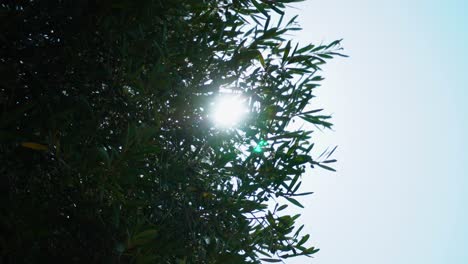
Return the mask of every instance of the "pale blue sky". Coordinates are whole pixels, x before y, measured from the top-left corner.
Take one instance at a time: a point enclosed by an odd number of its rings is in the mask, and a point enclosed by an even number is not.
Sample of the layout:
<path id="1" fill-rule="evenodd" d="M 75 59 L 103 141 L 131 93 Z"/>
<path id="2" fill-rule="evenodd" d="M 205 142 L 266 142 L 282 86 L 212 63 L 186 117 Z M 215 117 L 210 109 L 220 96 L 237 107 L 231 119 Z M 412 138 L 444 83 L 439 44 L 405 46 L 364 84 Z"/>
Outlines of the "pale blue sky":
<path id="1" fill-rule="evenodd" d="M 286 261 L 291 264 L 304 263 L 335 264 L 349 263 L 364 264 L 468 264 L 468 158 L 466 154 L 468 129 L 468 20 L 468 2 L 452 0 L 440 1 L 410 1 L 332 0 L 322 1 L 310 0 L 294 6 L 300 9 L 289 9 L 290 14 L 299 13 L 299 21 L 304 30 L 293 38 L 304 44 L 344 38 L 343 45 L 350 58 L 333 60 L 324 70 L 325 80 L 317 92 L 314 104 L 323 107 L 333 114 L 334 132 L 316 133 L 316 140 L 320 146 L 339 145 L 334 157 L 339 160 L 336 166 L 338 173 L 329 173 L 322 170 L 311 171 L 304 179 L 305 188 L 316 193 L 303 199 L 306 209 L 302 213 L 307 232 L 311 233 L 311 242 L 322 249 L 315 257 Z"/>

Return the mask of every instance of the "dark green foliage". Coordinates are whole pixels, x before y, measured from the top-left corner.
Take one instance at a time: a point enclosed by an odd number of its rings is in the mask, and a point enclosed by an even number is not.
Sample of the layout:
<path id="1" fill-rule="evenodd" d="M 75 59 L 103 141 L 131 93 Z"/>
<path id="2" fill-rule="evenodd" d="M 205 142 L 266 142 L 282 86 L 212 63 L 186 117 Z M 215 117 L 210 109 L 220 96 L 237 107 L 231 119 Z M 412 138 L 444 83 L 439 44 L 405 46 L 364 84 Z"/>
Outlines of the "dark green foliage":
<path id="1" fill-rule="evenodd" d="M 258 1 L 248 0 L 205 1 L 201 0 L 83 1 L 52 1 L 1 1 L 0 8 L 0 252 L 3 263 L 43 263 L 56 260 L 71 263 L 239 263 L 277 262 L 287 257 L 313 254 L 319 250 L 306 245 L 310 235 L 303 235 L 294 224 L 299 215 L 282 214 L 287 203 L 303 207 L 294 197 L 302 194 L 297 193 L 306 165 L 327 167 L 332 160 L 311 160 L 311 131 L 289 131 L 288 124 L 297 117 L 321 127 L 331 127 L 327 116 L 306 109 L 321 78 L 317 74 L 325 60 L 339 54 L 339 40 L 326 45 L 301 47 L 284 38 L 288 31 L 299 30 L 294 21 L 282 21 L 285 4 L 295 0 Z M 208 109 L 221 87 L 231 87 L 249 99 L 250 115 L 235 130 L 217 130 L 208 117 Z M 272 16 L 281 18 L 278 24 L 272 22 Z"/>

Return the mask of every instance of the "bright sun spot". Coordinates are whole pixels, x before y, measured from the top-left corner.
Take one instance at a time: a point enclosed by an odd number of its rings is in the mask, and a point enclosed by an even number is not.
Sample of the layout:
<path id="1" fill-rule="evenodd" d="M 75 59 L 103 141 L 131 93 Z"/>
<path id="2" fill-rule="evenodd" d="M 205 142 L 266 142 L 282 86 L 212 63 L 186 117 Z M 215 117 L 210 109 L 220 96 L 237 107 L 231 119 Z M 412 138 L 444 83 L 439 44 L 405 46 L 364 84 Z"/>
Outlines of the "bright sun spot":
<path id="1" fill-rule="evenodd" d="M 238 124 L 247 113 L 247 108 L 245 104 L 245 100 L 238 95 L 234 94 L 224 94 L 219 96 L 215 102 L 212 111 L 212 116 L 214 121 L 217 125 L 221 127 L 228 128 L 232 127 Z"/>

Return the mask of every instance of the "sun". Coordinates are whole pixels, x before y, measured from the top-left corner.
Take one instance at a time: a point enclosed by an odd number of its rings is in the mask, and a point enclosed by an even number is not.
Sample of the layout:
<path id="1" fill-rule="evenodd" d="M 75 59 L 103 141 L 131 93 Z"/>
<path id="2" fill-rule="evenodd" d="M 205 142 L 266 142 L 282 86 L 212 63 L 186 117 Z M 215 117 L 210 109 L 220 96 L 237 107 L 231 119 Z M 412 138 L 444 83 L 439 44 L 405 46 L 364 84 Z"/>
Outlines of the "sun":
<path id="1" fill-rule="evenodd" d="M 248 111 L 244 98 L 237 94 L 227 94 L 227 93 L 219 96 L 215 101 L 213 105 L 212 114 L 212 118 L 215 124 L 220 127 L 225 128 L 231 128 L 236 126 L 244 118 Z"/>

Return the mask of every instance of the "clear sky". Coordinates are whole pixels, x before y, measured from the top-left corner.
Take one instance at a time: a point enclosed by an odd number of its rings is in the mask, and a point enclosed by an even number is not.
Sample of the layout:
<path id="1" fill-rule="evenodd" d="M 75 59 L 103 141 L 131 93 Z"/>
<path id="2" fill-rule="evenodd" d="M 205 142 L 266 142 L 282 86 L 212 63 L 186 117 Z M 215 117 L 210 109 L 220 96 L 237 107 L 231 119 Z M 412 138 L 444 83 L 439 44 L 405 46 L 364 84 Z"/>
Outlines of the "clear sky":
<path id="1" fill-rule="evenodd" d="M 312 170 L 304 178 L 303 188 L 316 193 L 302 200 L 306 207 L 301 218 L 311 236 L 311 241 L 322 250 L 313 257 L 286 261 L 290 263 L 349 264 L 468 264 L 468 127 L 468 9 L 468 1 L 400 0 L 385 1 L 359 0 L 331 0 L 323 1 L 309 0 L 293 6 L 299 9 L 289 9 L 290 14 L 298 13 L 300 25 L 305 29 L 293 38 L 303 44 L 330 41 L 342 38 L 345 51 L 351 58 L 332 60 L 322 73 L 326 79 L 317 91 L 314 104 L 324 108 L 333 115 L 334 131 L 317 132 L 315 140 L 321 147 L 339 145 L 335 153 L 337 174 L 321 170 Z"/>

